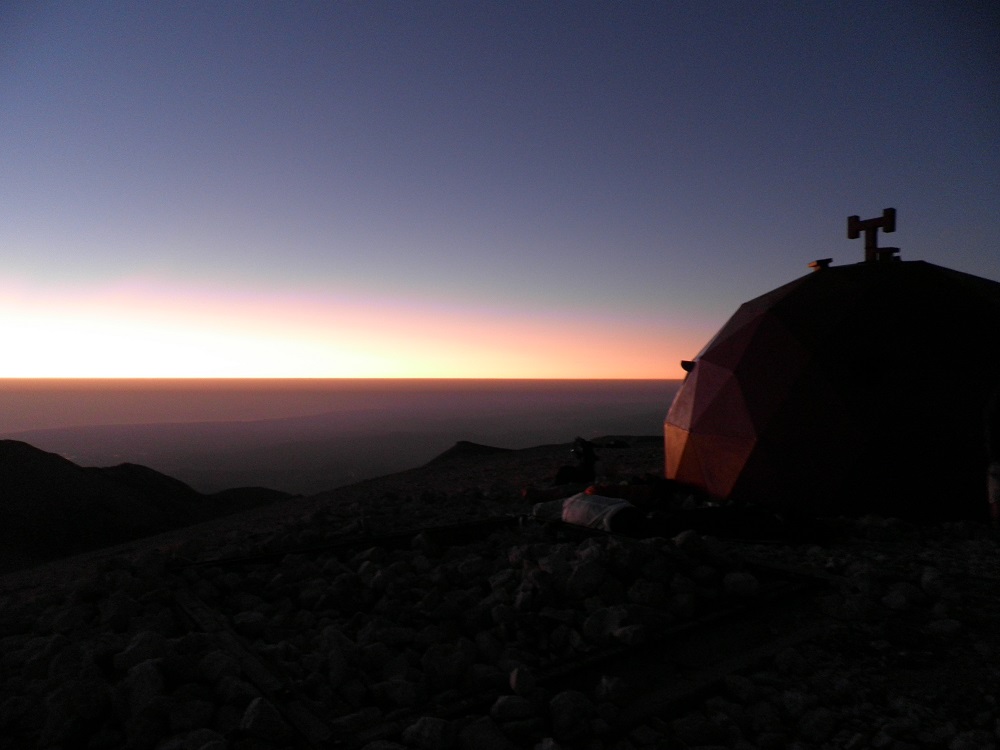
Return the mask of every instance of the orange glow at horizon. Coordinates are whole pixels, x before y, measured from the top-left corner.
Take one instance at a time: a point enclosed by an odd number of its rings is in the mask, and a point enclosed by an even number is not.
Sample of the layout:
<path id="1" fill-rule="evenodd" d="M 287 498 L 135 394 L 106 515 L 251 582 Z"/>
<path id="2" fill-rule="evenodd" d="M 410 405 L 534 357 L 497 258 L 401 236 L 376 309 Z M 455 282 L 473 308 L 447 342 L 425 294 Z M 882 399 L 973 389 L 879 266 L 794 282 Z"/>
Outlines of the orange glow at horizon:
<path id="1" fill-rule="evenodd" d="M 0 319 L 6 320 L 6 355 L 0 378 L 434 378 L 674 379 L 684 377 L 678 363 L 700 349 L 700 342 L 673 340 L 667 324 L 638 325 L 579 315 L 570 318 L 451 308 L 443 304 L 342 297 L 336 300 L 308 295 L 258 294 L 231 290 L 224 294 L 189 288 L 173 291 L 135 282 L 84 292 L 77 289 L 56 293 L 18 288 L 0 289 Z"/>

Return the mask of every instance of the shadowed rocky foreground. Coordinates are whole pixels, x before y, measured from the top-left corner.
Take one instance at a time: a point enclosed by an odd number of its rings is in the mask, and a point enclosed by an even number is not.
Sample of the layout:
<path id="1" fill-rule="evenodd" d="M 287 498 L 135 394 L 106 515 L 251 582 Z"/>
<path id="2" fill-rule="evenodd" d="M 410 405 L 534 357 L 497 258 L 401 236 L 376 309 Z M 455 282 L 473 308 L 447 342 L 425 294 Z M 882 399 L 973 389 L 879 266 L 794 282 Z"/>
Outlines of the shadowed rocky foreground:
<path id="1" fill-rule="evenodd" d="M 829 541 L 782 544 L 759 540 L 725 541 L 687 530 L 670 539 L 627 539 L 514 517 L 532 511 L 520 489 L 545 486 L 568 457 L 568 444 L 505 452 L 461 445 L 424 467 L 307 498 L 294 499 L 4 576 L 0 612 L 0 748 L 163 748 L 194 750 L 297 748 L 638 748 L 677 747 L 798 748 L 996 748 L 999 740 L 1000 552 L 995 534 L 972 522 L 918 526 L 894 519 L 833 519 Z M 606 470 L 619 479 L 662 472 L 662 442 L 627 438 L 602 452 Z"/>

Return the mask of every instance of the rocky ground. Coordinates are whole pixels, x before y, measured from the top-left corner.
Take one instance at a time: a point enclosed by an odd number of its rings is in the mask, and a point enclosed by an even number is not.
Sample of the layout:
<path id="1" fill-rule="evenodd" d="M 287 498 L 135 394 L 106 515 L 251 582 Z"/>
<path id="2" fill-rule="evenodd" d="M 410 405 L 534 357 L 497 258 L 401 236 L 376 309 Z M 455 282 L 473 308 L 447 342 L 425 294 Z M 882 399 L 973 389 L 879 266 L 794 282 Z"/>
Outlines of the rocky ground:
<path id="1" fill-rule="evenodd" d="M 567 445 L 497 452 L 463 446 L 423 468 L 5 576 L 0 581 L 0 748 L 139 748 L 267 750 L 286 747 L 401 748 L 894 748 L 996 748 L 1000 742 L 1000 545 L 995 534 L 973 522 L 915 526 L 895 519 L 837 519 L 831 539 L 786 544 L 724 541 L 693 532 L 642 540 L 588 534 L 528 520 L 465 526 L 447 533 L 391 534 L 531 512 L 521 488 L 544 485 L 569 455 Z M 602 451 L 603 469 L 615 481 L 662 471 L 662 444 L 634 439 Z"/>

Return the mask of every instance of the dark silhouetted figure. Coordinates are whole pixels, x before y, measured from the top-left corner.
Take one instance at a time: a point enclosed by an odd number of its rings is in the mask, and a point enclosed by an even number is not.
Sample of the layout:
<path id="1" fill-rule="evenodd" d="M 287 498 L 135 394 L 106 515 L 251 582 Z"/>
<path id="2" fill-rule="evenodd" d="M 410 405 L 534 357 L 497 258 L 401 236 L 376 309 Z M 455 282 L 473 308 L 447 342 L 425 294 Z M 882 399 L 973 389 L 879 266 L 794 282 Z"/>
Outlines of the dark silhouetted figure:
<path id="1" fill-rule="evenodd" d="M 985 413 L 986 423 L 986 450 L 989 463 L 987 473 L 989 510 L 991 522 L 995 527 L 1000 527 L 1000 385 L 993 392 L 988 402 Z"/>
<path id="2" fill-rule="evenodd" d="M 571 451 L 577 461 L 577 466 L 564 466 L 560 467 L 553 482 L 554 485 L 559 485 L 581 483 L 588 483 L 594 481 L 596 475 L 595 468 L 598 459 L 595 449 L 595 444 L 578 436 L 574 442 L 574 446 Z"/>

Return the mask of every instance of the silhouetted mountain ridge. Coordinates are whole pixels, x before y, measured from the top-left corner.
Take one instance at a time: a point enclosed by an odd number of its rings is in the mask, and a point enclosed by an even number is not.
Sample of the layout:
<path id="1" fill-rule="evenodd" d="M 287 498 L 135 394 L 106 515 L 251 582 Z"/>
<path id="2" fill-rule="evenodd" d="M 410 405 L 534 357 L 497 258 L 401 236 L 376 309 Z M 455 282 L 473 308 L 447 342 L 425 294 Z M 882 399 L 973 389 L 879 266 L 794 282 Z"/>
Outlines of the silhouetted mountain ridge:
<path id="1" fill-rule="evenodd" d="M 240 488 L 209 495 L 202 494 L 180 481 L 144 466 L 128 463 L 110 467 L 82 467 L 56 454 L 47 452 L 20 441 L 0 439 L 0 570 L 9 570 L 186 526 L 240 510 L 288 498 L 289 494 L 262 488 Z"/>
<path id="2" fill-rule="evenodd" d="M 429 466 L 457 459 L 462 459 L 470 457 L 481 457 L 490 456 L 500 453 L 509 453 L 513 449 L 492 446 L 465 440 L 461 440 L 456 442 L 453 446 L 430 460 L 426 465 Z"/>

